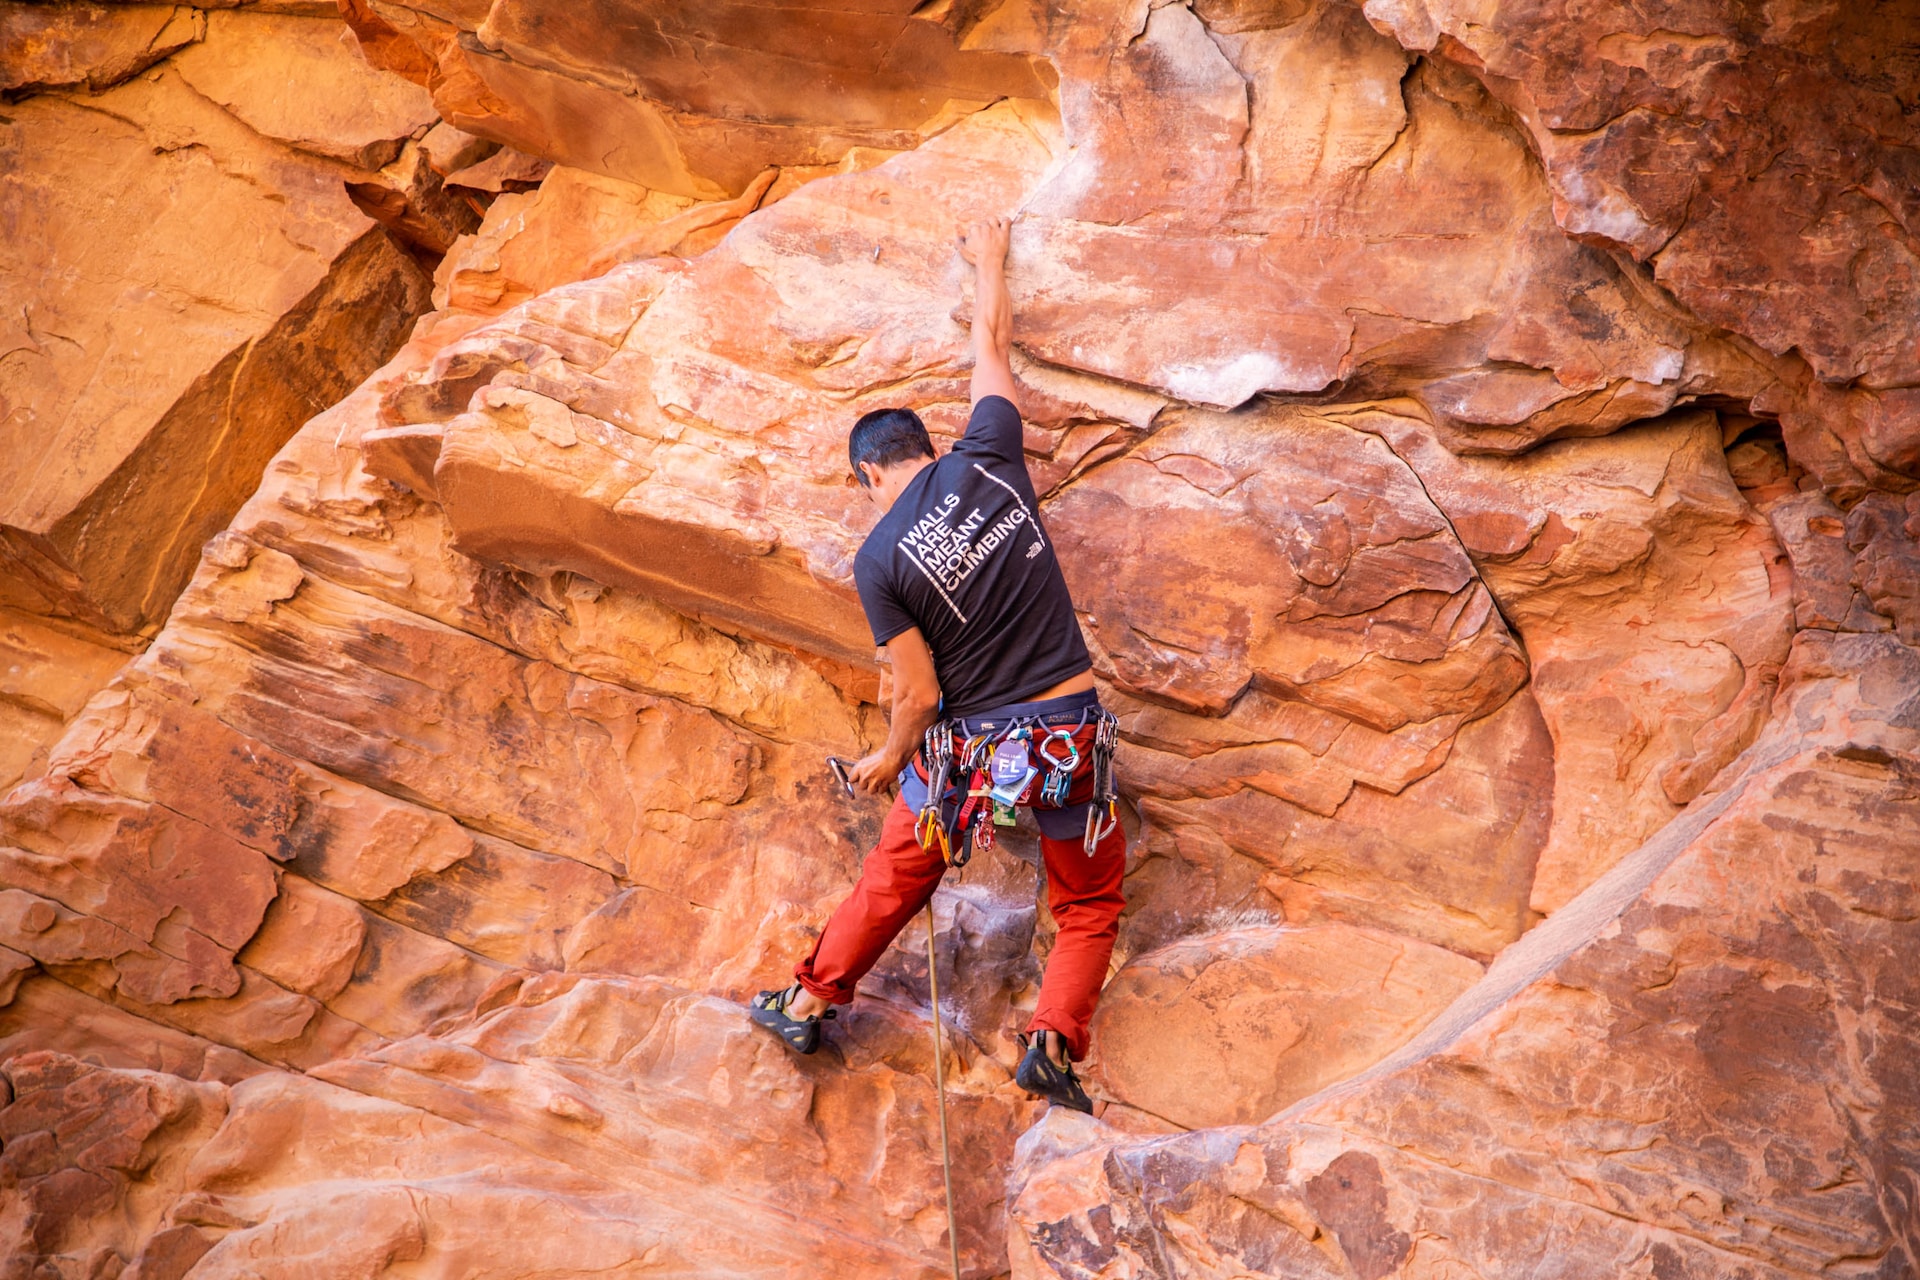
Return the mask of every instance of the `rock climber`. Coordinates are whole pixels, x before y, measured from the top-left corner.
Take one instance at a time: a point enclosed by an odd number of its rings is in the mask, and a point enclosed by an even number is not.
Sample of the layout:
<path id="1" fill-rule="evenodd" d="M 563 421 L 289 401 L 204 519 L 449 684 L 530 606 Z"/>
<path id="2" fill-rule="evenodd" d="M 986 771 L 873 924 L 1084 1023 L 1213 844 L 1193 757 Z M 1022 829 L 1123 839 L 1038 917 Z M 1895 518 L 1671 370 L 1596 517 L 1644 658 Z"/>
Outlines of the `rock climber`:
<path id="1" fill-rule="evenodd" d="M 816 1051 L 823 1021 L 854 998 L 856 984 L 931 896 L 949 865 L 959 865 L 1027 806 L 1040 826 L 1049 904 L 1058 928 L 1015 1079 L 1023 1089 L 1061 1105 L 1092 1111 L 1072 1064 L 1087 1054 L 1090 1023 L 1107 970 L 1122 908 L 1126 842 L 1116 817 L 1111 763 L 1116 725 L 1095 692 L 1090 660 L 1024 458 L 1021 420 L 1010 362 L 1012 311 L 1005 275 L 1010 223 L 991 217 L 963 228 L 958 250 L 976 273 L 971 413 L 964 436 L 940 458 L 920 418 L 905 407 L 867 412 L 850 431 L 849 460 L 856 477 L 882 514 L 854 561 L 856 586 L 875 641 L 888 652 L 893 681 L 890 727 L 885 743 L 846 770 L 852 786 L 876 796 L 897 780 L 900 789 L 854 889 L 830 916 L 811 954 L 796 966 L 794 985 L 755 997 L 751 1016 L 800 1054 Z"/>

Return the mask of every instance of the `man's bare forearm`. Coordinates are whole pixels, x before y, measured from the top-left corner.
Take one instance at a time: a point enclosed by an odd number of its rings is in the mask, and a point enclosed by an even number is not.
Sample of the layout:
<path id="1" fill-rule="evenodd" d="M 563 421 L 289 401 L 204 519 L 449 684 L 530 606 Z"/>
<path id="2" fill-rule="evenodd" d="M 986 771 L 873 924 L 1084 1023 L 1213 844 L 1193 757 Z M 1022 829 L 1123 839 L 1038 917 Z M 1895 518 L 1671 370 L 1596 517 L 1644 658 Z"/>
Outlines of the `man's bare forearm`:
<path id="1" fill-rule="evenodd" d="M 983 256 L 976 267 L 975 311 L 973 341 L 976 360 L 1004 363 L 1010 358 L 1012 320 L 1012 307 L 1007 285 L 1005 265 L 1003 258 Z"/>
<path id="2" fill-rule="evenodd" d="M 910 760 L 937 717 L 941 699 L 940 688 L 930 649 L 917 626 L 892 638 L 887 645 L 894 680 L 889 732 L 883 745 L 851 766 L 850 778 L 857 788 L 872 794 L 881 794 Z"/>
<path id="3" fill-rule="evenodd" d="M 938 717 L 938 701 L 926 702 L 896 693 L 891 712 L 888 737 L 881 750 L 888 776 L 893 776 L 907 765 L 921 745 L 927 730 Z"/>
<path id="4" fill-rule="evenodd" d="M 974 312 L 972 330 L 974 366 L 971 381 L 971 398 L 976 403 L 985 396 L 1000 395 L 1018 404 L 1010 366 L 1012 327 L 1012 306 L 1007 285 L 1006 264 L 1011 225 L 1007 219 L 995 217 L 975 222 L 962 232 L 962 254 L 975 268 Z"/>

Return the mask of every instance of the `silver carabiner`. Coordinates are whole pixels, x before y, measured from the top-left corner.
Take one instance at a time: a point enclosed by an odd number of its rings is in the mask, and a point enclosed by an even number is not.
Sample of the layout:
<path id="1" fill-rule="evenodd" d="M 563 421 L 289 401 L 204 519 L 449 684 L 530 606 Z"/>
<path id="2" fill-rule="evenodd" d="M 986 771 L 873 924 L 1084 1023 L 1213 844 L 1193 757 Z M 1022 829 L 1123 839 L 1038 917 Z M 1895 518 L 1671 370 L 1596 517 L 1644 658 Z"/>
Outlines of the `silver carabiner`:
<path id="1" fill-rule="evenodd" d="M 1071 772 L 1077 768 L 1080 761 L 1080 752 L 1072 730 L 1063 727 L 1052 729 L 1045 738 L 1034 744 L 1035 753 L 1045 762 L 1050 769 L 1059 772 Z M 1065 759 L 1055 759 L 1048 748 L 1057 740 L 1065 742 L 1068 754 Z"/>

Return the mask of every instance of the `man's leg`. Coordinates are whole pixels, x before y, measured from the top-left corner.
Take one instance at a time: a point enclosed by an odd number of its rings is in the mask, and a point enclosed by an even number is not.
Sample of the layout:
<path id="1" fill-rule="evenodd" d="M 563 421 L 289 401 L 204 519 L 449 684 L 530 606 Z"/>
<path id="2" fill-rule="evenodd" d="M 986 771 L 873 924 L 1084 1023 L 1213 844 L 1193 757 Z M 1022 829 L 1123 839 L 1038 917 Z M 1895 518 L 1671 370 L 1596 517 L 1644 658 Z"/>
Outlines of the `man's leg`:
<path id="1" fill-rule="evenodd" d="M 1126 849 L 1125 834 L 1117 824 L 1088 856 L 1081 840 L 1042 839 L 1050 907 L 1059 931 L 1047 962 L 1037 1006 L 1028 1031 L 1054 1030 L 1065 1039 L 1072 1060 L 1082 1059 L 1089 1049 L 1088 1027 L 1105 980 L 1124 900 L 1122 889 Z"/>
<path id="2" fill-rule="evenodd" d="M 905 924 L 924 906 L 944 874 L 945 864 L 939 855 L 921 849 L 915 835 L 916 813 L 897 797 L 887 816 L 879 842 L 866 859 L 856 886 L 830 917 L 812 953 L 793 972 L 806 992 L 788 1010 L 795 1017 L 808 1017 L 824 1010 L 826 1005 L 851 1003 L 856 984 L 874 965 Z"/>

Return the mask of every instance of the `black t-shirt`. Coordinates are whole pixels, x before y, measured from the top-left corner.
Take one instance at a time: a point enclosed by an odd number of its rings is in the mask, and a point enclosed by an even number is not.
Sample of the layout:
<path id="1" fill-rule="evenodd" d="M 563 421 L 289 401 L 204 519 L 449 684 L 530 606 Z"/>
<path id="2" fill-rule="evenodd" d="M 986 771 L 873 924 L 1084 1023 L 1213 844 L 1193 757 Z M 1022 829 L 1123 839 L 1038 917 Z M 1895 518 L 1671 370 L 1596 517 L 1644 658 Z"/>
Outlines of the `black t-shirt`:
<path id="1" fill-rule="evenodd" d="M 1029 698 L 1089 668 L 1090 660 L 1055 553 L 1038 513 L 1038 501 L 1024 461 L 1019 413 L 1005 397 L 987 396 L 975 405 L 965 434 L 950 452 L 919 472 L 865 540 L 855 560 L 854 577 L 877 646 L 917 625 L 930 646 L 947 716 L 972 715 Z"/>

